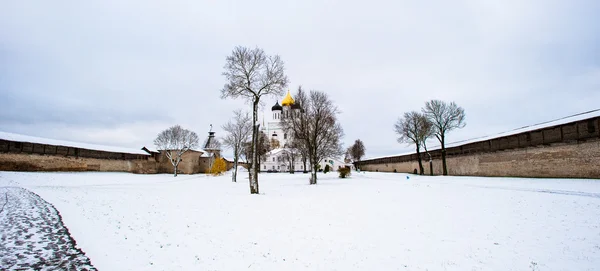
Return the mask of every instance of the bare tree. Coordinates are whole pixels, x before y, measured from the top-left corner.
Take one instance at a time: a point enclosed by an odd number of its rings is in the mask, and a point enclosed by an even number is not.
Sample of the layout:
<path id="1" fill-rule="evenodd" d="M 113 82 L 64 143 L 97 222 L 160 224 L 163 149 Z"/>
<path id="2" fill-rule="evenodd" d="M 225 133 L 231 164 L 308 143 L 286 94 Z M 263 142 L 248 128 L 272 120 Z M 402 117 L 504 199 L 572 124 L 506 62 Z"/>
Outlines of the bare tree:
<path id="1" fill-rule="evenodd" d="M 223 140 L 223 145 L 233 150 L 233 158 L 234 168 L 232 174 L 232 181 L 235 182 L 237 181 L 237 174 L 238 162 L 243 151 L 244 143 L 248 141 L 251 134 L 252 129 L 252 125 L 250 117 L 248 113 L 243 114 L 241 110 L 235 110 L 233 120 L 229 122 L 222 126 L 223 130 L 228 133 Z"/>
<path id="2" fill-rule="evenodd" d="M 354 162 L 360 161 L 361 159 L 365 154 L 365 147 L 363 142 L 359 139 L 355 140 L 354 144 L 347 149 L 347 156 Z"/>
<path id="3" fill-rule="evenodd" d="M 435 136 L 440 142 L 442 151 L 442 155 L 443 175 L 448 175 L 446 159 L 445 139 L 446 133 L 455 129 L 465 127 L 466 124 L 465 119 L 465 114 L 464 109 L 453 102 L 449 103 L 439 100 L 433 100 L 426 102 L 425 108 L 422 109 L 423 112 L 432 123 L 433 125 L 433 132 Z"/>
<path id="4" fill-rule="evenodd" d="M 256 147 L 257 153 L 257 170 L 260 170 L 261 162 L 264 162 L 266 159 L 266 154 L 272 149 L 271 146 L 270 141 L 267 136 L 264 132 L 260 131 L 258 136 L 257 149 Z M 247 157 L 249 163 L 252 163 L 252 157 L 253 156 L 249 155 L 252 151 L 252 145 L 250 141 L 245 144 L 245 148 L 244 152 L 246 153 Z"/>
<path id="5" fill-rule="evenodd" d="M 300 154 L 300 150 L 297 148 L 296 143 L 293 139 L 290 143 L 286 144 L 286 145 L 283 150 L 284 158 L 285 156 L 287 163 L 288 161 L 289 171 L 292 175 L 295 171 L 295 163 L 297 159 Z"/>
<path id="6" fill-rule="evenodd" d="M 399 135 L 398 139 L 397 139 L 399 143 L 414 143 L 416 146 L 416 150 L 418 159 L 419 169 L 419 174 L 424 175 L 424 170 L 421 157 L 420 148 L 431 134 L 431 123 L 424 114 L 419 112 L 413 111 L 411 112 L 404 113 L 403 117 L 398 119 L 395 125 L 395 132 Z"/>
<path id="7" fill-rule="evenodd" d="M 196 133 L 183 128 L 178 125 L 176 125 L 159 133 L 154 142 L 158 150 L 163 151 L 174 167 L 174 176 L 177 177 L 177 168 L 181 160 L 182 155 L 189 150 L 198 146 L 199 139 Z"/>
<path id="8" fill-rule="evenodd" d="M 284 130 L 290 134 L 306 149 L 307 155 L 311 168 L 310 184 L 316 184 L 319 162 L 325 158 L 339 156 L 343 154 L 340 141 L 343 136 L 343 130 L 337 120 L 338 109 L 333 104 L 328 95 L 323 92 L 317 91 L 310 91 L 309 95 L 305 94 L 301 87 L 296 96 L 296 103 L 300 103 L 301 111 L 283 119 L 282 124 Z"/>
<path id="9" fill-rule="evenodd" d="M 302 140 L 292 137 L 291 141 L 292 143 L 291 144 L 296 151 L 298 157 L 302 163 L 303 164 L 302 169 L 303 173 L 308 173 L 308 169 L 307 165 L 308 159 L 308 150 Z"/>
<path id="10" fill-rule="evenodd" d="M 252 104 L 252 143 L 250 175 L 250 190 L 251 194 L 259 194 L 258 177 L 258 160 L 257 149 L 259 129 L 258 114 L 258 107 L 262 96 L 269 95 L 282 95 L 285 87 L 288 85 L 288 79 L 284 72 L 284 64 L 278 55 L 272 56 L 267 56 L 263 50 L 259 48 L 251 49 L 241 46 L 237 46 L 233 51 L 231 55 L 226 58 L 223 75 L 227 78 L 227 82 L 221 92 L 222 99 L 229 97 L 236 98 L 241 97 Z"/>

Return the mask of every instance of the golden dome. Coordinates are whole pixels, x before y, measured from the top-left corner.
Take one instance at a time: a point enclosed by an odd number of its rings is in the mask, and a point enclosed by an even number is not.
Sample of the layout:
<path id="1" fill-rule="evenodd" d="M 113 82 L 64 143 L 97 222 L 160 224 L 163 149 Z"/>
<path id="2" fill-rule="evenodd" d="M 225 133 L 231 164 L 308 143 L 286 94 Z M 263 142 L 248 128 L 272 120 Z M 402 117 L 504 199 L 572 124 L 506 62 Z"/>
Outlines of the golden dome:
<path id="1" fill-rule="evenodd" d="M 295 102 L 293 98 L 292 98 L 290 93 L 288 90 L 287 94 L 282 101 L 281 105 L 284 106 L 290 106 L 294 104 Z"/>

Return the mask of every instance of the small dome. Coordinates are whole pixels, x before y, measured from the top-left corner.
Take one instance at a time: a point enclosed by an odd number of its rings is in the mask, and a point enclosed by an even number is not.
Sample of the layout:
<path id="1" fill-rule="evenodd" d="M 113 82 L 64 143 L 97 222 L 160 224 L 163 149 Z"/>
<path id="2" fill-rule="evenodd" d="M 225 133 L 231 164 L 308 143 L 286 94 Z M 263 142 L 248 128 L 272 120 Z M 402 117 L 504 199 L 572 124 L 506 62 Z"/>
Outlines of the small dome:
<path id="1" fill-rule="evenodd" d="M 282 111 L 283 107 L 282 109 L 282 105 L 281 107 L 278 102 L 272 107 L 272 111 L 276 111 L 277 110 Z"/>
<path id="2" fill-rule="evenodd" d="M 289 90 L 287 94 L 282 101 L 282 106 L 290 106 L 294 104 L 295 102 L 293 98 L 292 98 L 290 93 Z"/>

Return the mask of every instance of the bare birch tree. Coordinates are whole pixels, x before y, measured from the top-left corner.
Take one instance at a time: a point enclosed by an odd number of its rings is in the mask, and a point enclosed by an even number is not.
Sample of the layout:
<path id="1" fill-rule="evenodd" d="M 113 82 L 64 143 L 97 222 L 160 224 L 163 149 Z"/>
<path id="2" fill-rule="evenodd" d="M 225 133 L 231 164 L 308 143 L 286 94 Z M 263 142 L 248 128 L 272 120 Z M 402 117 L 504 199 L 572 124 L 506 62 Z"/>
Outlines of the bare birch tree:
<path id="1" fill-rule="evenodd" d="M 395 125 L 395 132 L 399 135 L 398 139 L 397 139 L 399 143 L 412 143 L 416 145 L 416 151 L 418 159 L 419 169 L 419 174 L 424 175 L 424 170 L 421 157 L 420 148 L 431 134 L 431 129 L 432 125 L 425 115 L 419 112 L 413 111 L 411 112 L 404 113 L 403 117 L 398 119 Z"/>
<path id="2" fill-rule="evenodd" d="M 466 126 L 464 109 L 453 102 L 449 103 L 439 100 L 432 100 L 427 102 L 425 106 L 422 110 L 433 125 L 433 132 L 435 136 L 439 141 L 441 145 L 443 171 L 443 175 L 448 175 L 446 159 L 445 137 L 448 132 L 458 128 L 462 128 Z"/>
<path id="3" fill-rule="evenodd" d="M 237 46 L 233 51 L 231 55 L 226 58 L 223 75 L 227 78 L 227 82 L 221 92 L 221 98 L 237 98 L 241 97 L 252 104 L 252 144 L 250 174 L 250 190 L 251 194 L 259 194 L 258 177 L 258 164 L 257 149 L 259 128 L 258 115 L 258 108 L 261 98 L 266 95 L 282 95 L 284 90 L 288 84 L 288 79 L 284 72 L 284 64 L 278 55 L 271 56 L 267 56 L 263 50 L 259 48 L 251 49 L 241 46 Z"/>
<path id="4" fill-rule="evenodd" d="M 250 117 L 248 113 L 243 114 L 241 110 L 235 110 L 233 120 L 229 122 L 222 126 L 222 129 L 228 133 L 223 139 L 223 145 L 233 150 L 233 160 L 234 168 L 232 174 L 232 181 L 235 182 L 237 181 L 237 173 L 238 163 L 241 155 L 243 151 L 244 143 L 248 141 L 251 135 L 252 125 Z"/>
<path id="5" fill-rule="evenodd" d="M 311 91 L 307 96 L 300 87 L 296 98 L 296 103 L 300 103 L 301 111 L 296 114 L 292 114 L 288 117 L 282 120 L 282 125 L 285 131 L 292 135 L 306 150 L 311 169 L 310 184 L 316 184 L 319 162 L 328 157 L 335 157 L 343 154 L 340 141 L 343 136 L 343 130 L 337 119 L 338 110 L 333 104 L 328 95 L 323 92 L 317 91 Z"/>
<path id="6" fill-rule="evenodd" d="M 154 143 L 159 151 L 163 151 L 165 155 L 170 161 L 174 167 L 174 176 L 177 177 L 177 168 L 181 160 L 182 155 L 189 150 L 198 146 L 199 139 L 196 133 L 189 130 L 185 129 L 178 125 L 176 125 L 161 132 L 154 141 Z"/>

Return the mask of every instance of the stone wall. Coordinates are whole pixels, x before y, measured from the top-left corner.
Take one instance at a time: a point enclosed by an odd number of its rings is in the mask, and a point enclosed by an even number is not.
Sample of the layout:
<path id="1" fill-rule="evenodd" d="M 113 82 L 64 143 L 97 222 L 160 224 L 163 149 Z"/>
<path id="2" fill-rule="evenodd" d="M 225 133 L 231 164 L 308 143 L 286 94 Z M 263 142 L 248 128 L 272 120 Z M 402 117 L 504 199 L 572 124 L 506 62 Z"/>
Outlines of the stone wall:
<path id="1" fill-rule="evenodd" d="M 50 155 L 19 153 L 0 153 L 0 171 L 110 171 L 140 173 L 157 173 L 157 164 L 154 158 L 150 157 L 132 160 L 112 159 L 102 159 L 78 157 Z"/>
<path id="2" fill-rule="evenodd" d="M 211 158 L 207 157 L 202 157 L 202 152 L 194 151 L 190 150 L 182 155 L 182 159 L 178 167 L 178 173 L 183 174 L 187 174 L 206 173 L 209 171 L 210 167 Z M 174 167 L 166 156 L 162 151 L 157 157 L 157 173 L 174 173 Z"/>
<path id="3" fill-rule="evenodd" d="M 536 177 L 594 178 L 600 178 L 600 140 L 589 140 L 582 142 L 559 143 L 534 147 L 518 148 L 492 152 L 450 155 L 447 159 L 449 175 L 482 176 Z M 370 171 L 413 173 L 418 167 L 418 163 L 415 159 L 411 161 L 369 164 L 361 164 L 361 170 Z M 433 161 L 434 175 L 442 175 L 441 159 L 436 157 Z M 430 173 L 428 161 L 424 160 L 423 163 L 425 175 Z"/>
<path id="4" fill-rule="evenodd" d="M 458 145 L 454 144 L 446 148 L 448 172 L 449 175 L 489 176 L 530 177 L 563 177 L 586 178 L 600 178 L 600 117 L 593 116 L 589 118 L 521 132 Z M 417 154 L 411 154 L 363 160 L 355 164 L 362 170 L 369 171 L 400 172 L 413 173 L 418 167 Z M 442 175 L 441 149 L 437 149 L 430 152 L 433 162 L 433 175 Z M 430 174 L 428 161 L 429 157 L 425 154 L 421 154 L 425 174 Z"/>

